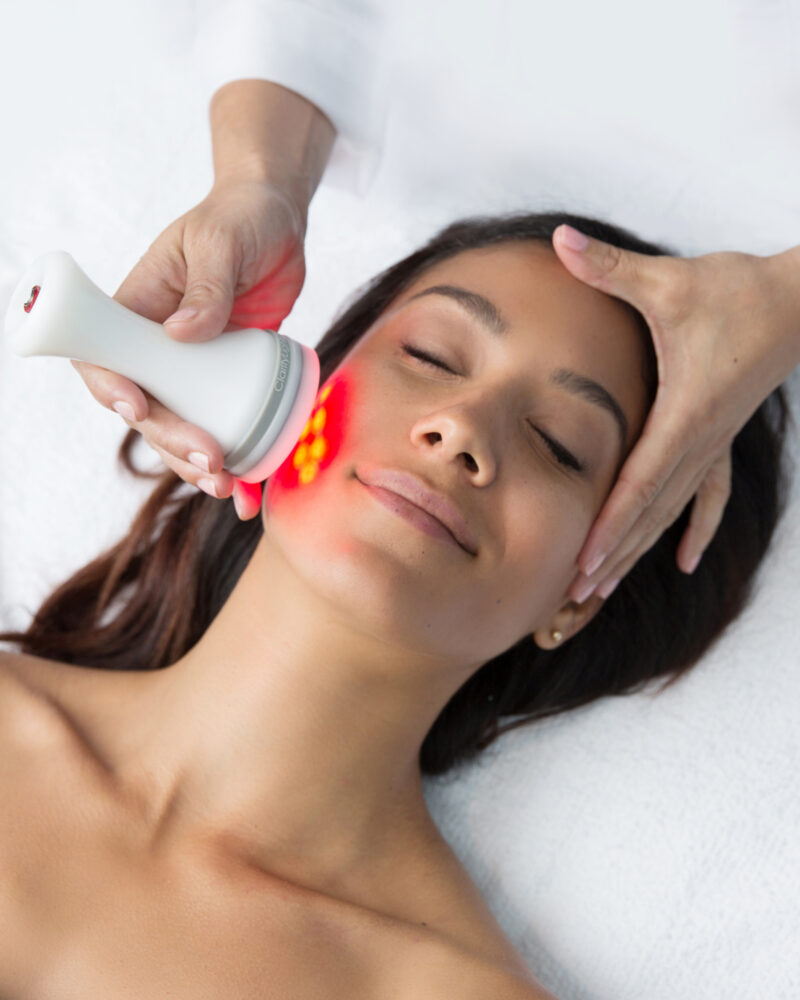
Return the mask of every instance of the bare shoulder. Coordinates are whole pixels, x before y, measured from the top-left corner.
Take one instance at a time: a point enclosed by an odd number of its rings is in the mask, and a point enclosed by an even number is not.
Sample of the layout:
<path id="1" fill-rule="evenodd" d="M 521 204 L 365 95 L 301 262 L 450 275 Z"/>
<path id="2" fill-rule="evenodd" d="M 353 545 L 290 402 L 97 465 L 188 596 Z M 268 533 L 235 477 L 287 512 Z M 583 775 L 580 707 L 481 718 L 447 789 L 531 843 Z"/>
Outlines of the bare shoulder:
<path id="1" fill-rule="evenodd" d="M 61 782 L 83 779 L 91 779 L 83 791 L 106 789 L 109 775 L 101 759 L 94 753 L 85 722 L 109 700 L 114 676 L 109 673 L 29 656 L 1 652 L 0 657 L 0 775 L 3 781 L 3 795 L 12 792 L 8 782 L 23 786 L 33 775 L 58 775 Z"/>
<path id="2" fill-rule="evenodd" d="M 1 652 L 0 657 L 0 739 L 47 742 L 64 737 L 67 730 L 65 716 L 60 707 L 59 693 L 70 680 L 70 671 L 81 669 L 31 656 Z"/>
<path id="3" fill-rule="evenodd" d="M 554 995 L 545 990 L 532 976 L 524 976 L 501 967 L 489 965 L 480 969 L 463 970 L 461 962 L 457 961 L 447 984 L 437 984 L 437 991 L 431 990 L 425 994 L 433 1000 L 495 1000 L 558 1000 Z"/>
<path id="4" fill-rule="evenodd" d="M 542 987 L 523 963 L 498 963 L 456 944 L 439 942 L 438 945 L 420 948 L 414 962 L 413 978 L 407 982 L 407 988 L 394 991 L 396 996 L 424 996 L 429 1000 L 558 1000 Z"/>
<path id="5" fill-rule="evenodd" d="M 0 683 L 4 692 L 9 692 L 14 689 L 20 692 L 24 690 L 47 701 L 57 699 L 60 693 L 93 675 L 99 676 L 105 672 L 30 655 L 2 650 L 0 654 Z"/>
<path id="6" fill-rule="evenodd" d="M 466 986 L 461 994 L 461 1000 L 518 1000 L 559 1000 L 532 979 L 527 980 L 518 975 L 499 969 L 487 971 L 486 976 L 476 979 L 470 986 Z M 450 999 L 454 994 L 450 991 L 441 993 L 441 1000 Z"/>
<path id="7" fill-rule="evenodd" d="M 37 779 L 54 780 L 58 788 L 72 787 L 73 779 L 90 779 L 94 783 L 85 787 L 87 793 L 94 787 L 106 786 L 108 777 L 100 761 L 92 753 L 79 720 L 71 715 L 61 695 L 68 688 L 78 700 L 80 686 L 73 683 L 81 669 L 57 662 L 3 652 L 0 658 L 0 795 L 9 796 L 21 794 L 24 798 L 32 794 Z"/>
<path id="8" fill-rule="evenodd" d="M 75 738 L 79 729 L 91 728 L 93 722 L 102 717 L 114 706 L 126 703 L 145 672 L 107 670 L 61 662 L 31 655 L 0 651 L 0 720 L 4 714 L 14 714 L 26 704 L 31 718 L 36 717 L 46 726 L 50 723 L 50 733 Z"/>
<path id="9" fill-rule="evenodd" d="M 0 738 L 11 743 L 21 741 L 50 741 L 56 736 L 58 714 L 53 703 L 33 675 L 26 672 L 25 657 L 2 653 L 0 657 Z"/>

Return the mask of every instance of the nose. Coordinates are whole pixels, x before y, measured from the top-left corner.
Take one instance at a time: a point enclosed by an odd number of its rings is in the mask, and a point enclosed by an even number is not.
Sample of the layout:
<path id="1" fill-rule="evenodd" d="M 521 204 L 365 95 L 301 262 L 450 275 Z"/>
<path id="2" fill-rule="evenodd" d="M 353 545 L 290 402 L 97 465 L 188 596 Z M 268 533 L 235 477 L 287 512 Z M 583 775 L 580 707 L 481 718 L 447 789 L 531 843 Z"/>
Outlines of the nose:
<path id="1" fill-rule="evenodd" d="M 477 485 L 484 485 L 493 479 L 496 471 L 495 460 L 490 444 L 485 419 L 480 419 L 477 413 L 463 406 L 450 406 L 427 415 L 416 422 L 411 429 L 412 444 L 424 451 L 434 450 L 443 462 L 459 461 L 465 466 L 473 483 Z"/>

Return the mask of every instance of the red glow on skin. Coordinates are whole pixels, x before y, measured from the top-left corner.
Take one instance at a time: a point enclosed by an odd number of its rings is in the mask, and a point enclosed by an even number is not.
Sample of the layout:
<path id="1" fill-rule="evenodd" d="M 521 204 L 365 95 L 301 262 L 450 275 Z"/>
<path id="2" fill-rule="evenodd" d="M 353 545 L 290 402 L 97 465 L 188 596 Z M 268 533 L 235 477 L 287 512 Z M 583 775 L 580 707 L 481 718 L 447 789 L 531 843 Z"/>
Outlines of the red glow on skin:
<path id="1" fill-rule="evenodd" d="M 312 484 L 320 473 L 329 466 L 339 452 L 344 435 L 350 393 L 348 379 L 336 374 L 320 388 L 310 417 L 293 451 L 269 479 L 266 489 L 291 490 Z"/>

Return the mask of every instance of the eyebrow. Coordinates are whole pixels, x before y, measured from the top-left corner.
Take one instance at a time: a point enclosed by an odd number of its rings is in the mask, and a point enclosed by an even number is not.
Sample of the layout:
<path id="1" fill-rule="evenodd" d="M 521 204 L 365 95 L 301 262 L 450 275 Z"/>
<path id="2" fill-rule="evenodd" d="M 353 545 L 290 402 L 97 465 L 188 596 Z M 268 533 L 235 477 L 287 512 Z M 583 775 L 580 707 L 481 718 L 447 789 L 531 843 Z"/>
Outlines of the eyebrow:
<path id="1" fill-rule="evenodd" d="M 548 381 L 552 384 L 561 387 L 573 395 L 586 400 L 605 410 L 612 415 L 618 426 L 623 452 L 628 434 L 628 423 L 624 412 L 615 397 L 599 383 L 570 369 L 559 368 L 552 373 Z M 425 289 L 412 296 L 408 301 L 412 301 L 426 295 L 435 294 L 445 296 L 455 301 L 493 335 L 502 337 L 508 333 L 511 327 L 509 323 L 493 302 L 481 294 L 456 286 L 445 284 L 439 284 Z"/>

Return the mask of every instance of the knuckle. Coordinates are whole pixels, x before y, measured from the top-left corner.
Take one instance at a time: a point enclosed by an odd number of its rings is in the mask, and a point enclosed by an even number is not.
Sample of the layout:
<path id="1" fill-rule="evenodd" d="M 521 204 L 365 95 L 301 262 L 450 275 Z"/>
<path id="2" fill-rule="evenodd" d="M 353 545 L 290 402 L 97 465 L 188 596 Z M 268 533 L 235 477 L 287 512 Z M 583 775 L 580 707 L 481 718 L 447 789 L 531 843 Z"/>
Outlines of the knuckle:
<path id="1" fill-rule="evenodd" d="M 620 265 L 624 258 L 623 252 L 619 247 L 603 242 L 599 248 L 600 264 L 606 277 L 613 277 L 620 268 Z"/>
<path id="2" fill-rule="evenodd" d="M 93 395 L 102 403 L 108 407 L 112 407 L 119 400 L 125 400 L 131 397 L 132 383 L 123 377 L 104 369 L 97 368 L 85 381 Z"/>
<path id="3" fill-rule="evenodd" d="M 224 471 L 217 475 L 215 480 L 217 493 L 217 497 L 226 498 L 231 496 L 233 492 L 233 477 Z"/>
<path id="4" fill-rule="evenodd" d="M 229 293 L 229 284 L 222 278 L 211 274 L 207 274 L 200 277 L 191 279 L 186 291 L 187 297 L 207 299 L 218 299 L 227 297 Z"/>
<path id="5" fill-rule="evenodd" d="M 715 463 L 708 471 L 699 488 L 700 493 L 711 499 L 727 499 L 731 491 L 731 472 L 730 465 L 726 463 Z"/>
<path id="6" fill-rule="evenodd" d="M 700 489 L 700 493 L 704 495 L 707 501 L 718 503 L 722 503 L 726 502 L 730 494 L 730 483 L 723 480 L 711 477 L 705 480 Z"/>
<path id="7" fill-rule="evenodd" d="M 674 408 L 674 412 L 664 415 L 664 434 L 661 442 L 659 461 L 668 472 L 664 475 L 670 475 L 677 469 L 690 453 L 697 434 L 698 419 L 696 412 L 691 411 L 691 403 L 688 399 L 684 406 Z"/>
<path id="8" fill-rule="evenodd" d="M 655 504 L 643 519 L 642 530 L 643 537 L 648 539 L 648 549 L 660 535 L 669 528 L 680 515 L 686 504 L 682 502 L 664 507 Z"/>
<path id="9" fill-rule="evenodd" d="M 159 447 L 179 461 L 184 461 L 185 445 L 183 438 L 178 434 L 174 428 L 160 424 L 154 424 L 149 430 L 149 436 L 158 443 Z M 198 470 L 196 470 L 199 476 L 204 474 Z"/>
<path id="10" fill-rule="evenodd" d="M 626 483 L 641 511 L 650 507 L 661 492 L 661 484 L 658 479 L 651 477 L 633 480 L 624 480 L 621 476 L 621 481 Z"/>
<path id="11" fill-rule="evenodd" d="M 650 297 L 653 311 L 664 324 L 677 325 L 695 308 L 695 281 L 687 262 L 677 258 L 663 257 L 660 261 L 660 267 L 654 271 L 652 288 Z"/>
<path id="12" fill-rule="evenodd" d="M 184 264 L 178 260 L 171 244 L 162 238 L 163 233 L 136 263 L 131 274 L 159 283 L 175 291 L 179 290 L 182 286 L 185 275 Z"/>

